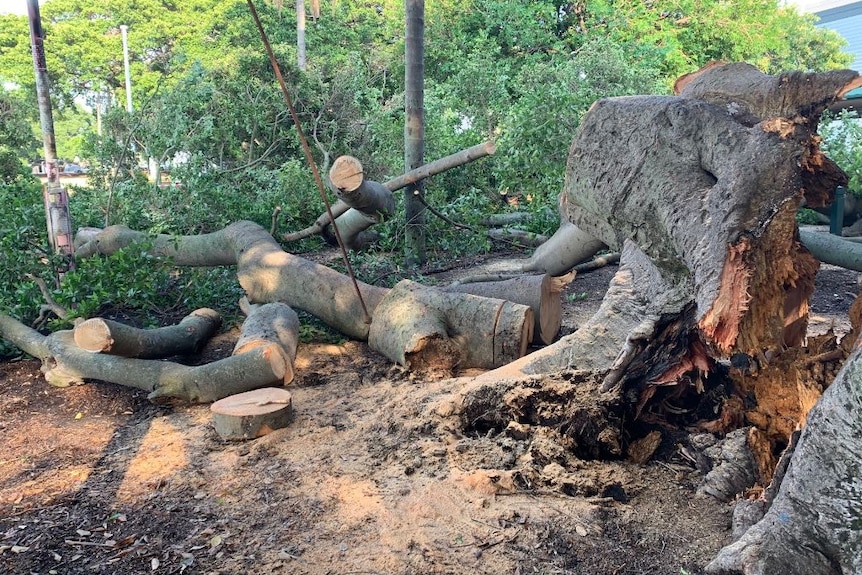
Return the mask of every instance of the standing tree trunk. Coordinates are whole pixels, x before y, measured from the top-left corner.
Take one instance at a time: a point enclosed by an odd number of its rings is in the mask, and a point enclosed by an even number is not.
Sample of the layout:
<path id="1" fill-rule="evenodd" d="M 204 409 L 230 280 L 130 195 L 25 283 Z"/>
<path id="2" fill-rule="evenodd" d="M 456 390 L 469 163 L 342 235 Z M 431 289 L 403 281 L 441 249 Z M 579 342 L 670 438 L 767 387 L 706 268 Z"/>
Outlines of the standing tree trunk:
<path id="1" fill-rule="evenodd" d="M 44 161 L 47 178 L 47 182 L 43 189 L 43 196 L 46 215 L 47 230 L 51 247 L 56 252 L 69 257 L 69 266 L 74 268 L 72 226 L 68 204 L 68 194 L 60 184 L 57 160 L 55 135 L 50 94 L 50 88 L 44 49 L 44 34 L 41 24 L 39 5 L 37 0 L 28 0 L 28 10 L 32 50 L 39 112 L 43 138 Z"/>
<path id="2" fill-rule="evenodd" d="M 306 58 L 306 42 L 305 33 L 306 29 L 305 8 L 305 4 L 304 0 L 296 0 L 297 34 L 297 65 L 300 70 L 305 71 L 307 67 Z"/>
<path id="3" fill-rule="evenodd" d="M 424 0 L 405 0 L 406 35 L 405 42 L 405 171 L 413 170 L 423 165 L 424 151 Z M 417 181 L 405 189 L 405 214 L 406 232 L 405 261 L 408 266 L 420 265 L 426 261 L 425 232 L 425 217 L 422 199 L 424 195 L 424 185 L 422 181 Z"/>

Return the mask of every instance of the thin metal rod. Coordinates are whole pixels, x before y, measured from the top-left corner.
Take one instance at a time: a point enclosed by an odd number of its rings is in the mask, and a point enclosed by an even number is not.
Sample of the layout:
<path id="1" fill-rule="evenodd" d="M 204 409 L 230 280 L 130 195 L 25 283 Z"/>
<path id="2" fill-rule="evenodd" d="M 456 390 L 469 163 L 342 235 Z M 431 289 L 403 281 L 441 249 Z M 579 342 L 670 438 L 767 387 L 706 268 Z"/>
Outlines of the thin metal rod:
<path id="1" fill-rule="evenodd" d="M 272 67 L 297 130 L 301 145 L 312 172 L 321 197 L 326 207 L 338 245 L 341 251 L 343 260 L 364 314 L 364 323 L 371 323 L 371 318 L 363 298 L 345 247 L 333 215 L 331 206 L 326 194 L 325 187 L 302 128 L 284 79 L 270 43 L 260 21 L 252 0 L 246 0 L 266 50 Z"/>

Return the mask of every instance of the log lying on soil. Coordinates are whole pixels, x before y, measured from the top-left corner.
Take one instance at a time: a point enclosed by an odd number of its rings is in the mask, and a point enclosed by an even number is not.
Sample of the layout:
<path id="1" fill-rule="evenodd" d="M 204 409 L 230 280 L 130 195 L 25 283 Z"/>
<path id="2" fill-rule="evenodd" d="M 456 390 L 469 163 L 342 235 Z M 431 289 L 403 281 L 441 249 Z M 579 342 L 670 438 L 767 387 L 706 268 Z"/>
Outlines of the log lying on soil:
<path id="1" fill-rule="evenodd" d="M 47 347 L 45 341 L 45 336 L 37 331 L 23 324 L 17 320 L 7 315 L 0 313 L 0 338 L 11 343 L 26 353 L 32 356 L 43 360 L 50 357 L 51 353 Z"/>
<path id="2" fill-rule="evenodd" d="M 487 156 L 492 155 L 497 151 L 494 143 L 489 141 L 458 152 L 422 166 L 384 183 L 382 185 L 391 192 L 396 191 L 423 179 Z M 296 241 L 319 234 L 329 225 L 331 221 L 328 213 L 323 213 L 311 226 L 298 232 L 283 234 L 282 239 L 289 242 Z M 340 200 L 330 207 L 336 220 L 351 208 L 344 200 Z"/>
<path id="3" fill-rule="evenodd" d="M 286 372 L 286 362 L 281 348 L 274 344 L 258 348 L 214 362 L 198 366 L 188 366 L 172 362 L 128 358 L 85 351 L 75 345 L 71 330 L 52 333 L 46 341 L 53 359 L 44 370 L 46 380 L 53 385 L 62 387 L 92 379 L 114 383 L 147 391 L 150 399 L 175 398 L 190 402 L 210 402 L 232 394 L 282 382 Z"/>
<path id="4" fill-rule="evenodd" d="M 153 329 L 141 329 L 103 318 L 91 318 L 74 327 L 74 341 L 82 349 L 96 353 L 107 353 L 131 358 L 150 359 L 197 353 L 221 325 L 221 316 L 213 309 L 203 308 L 195 311 L 184 318 L 176 325 Z"/>
<path id="5" fill-rule="evenodd" d="M 362 305 L 349 278 L 331 269 L 285 252 L 265 229 L 252 222 L 237 222 L 220 231 L 200 236 L 179 236 L 160 235 L 153 238 L 120 226 L 113 226 L 81 246 L 79 254 L 107 253 L 136 241 L 152 241 L 154 254 L 171 258 L 176 265 L 222 265 L 236 263 L 238 278 L 251 303 L 279 302 L 309 312 L 340 332 L 356 339 L 368 340 L 373 349 L 396 361 L 404 361 L 402 355 L 412 349 L 393 342 L 381 325 L 393 326 L 403 320 L 386 315 L 399 313 L 400 307 L 393 304 L 382 310 L 376 310 L 390 290 L 357 282 L 365 305 L 380 335 L 372 340 L 369 336 L 369 324 L 365 319 Z M 425 302 L 415 302 L 429 310 L 431 316 L 457 322 L 459 338 L 477 343 L 487 336 L 500 338 L 486 345 L 474 344 L 475 351 L 461 352 L 455 355 L 458 367 L 495 367 L 523 355 L 532 335 L 532 313 L 521 313 L 520 326 L 515 326 L 515 319 L 505 322 L 498 316 L 501 308 L 511 312 L 511 307 L 500 308 L 498 304 L 479 304 L 474 301 L 482 298 L 465 294 L 444 294 L 438 290 L 426 288 L 419 299 L 428 298 Z M 479 314 L 471 321 L 454 319 L 459 312 Z M 512 332 L 505 338 L 501 338 L 504 328 Z M 460 311 L 452 310 L 468 300 Z M 448 345 L 458 347 L 453 340 Z M 379 342 L 385 349 L 375 347 Z M 496 331 L 487 327 L 496 325 Z"/>
<path id="6" fill-rule="evenodd" d="M 800 229 L 800 239 L 808 250 L 820 261 L 857 271 L 862 271 L 862 245 L 825 232 L 816 232 L 808 230 Z"/>
<path id="7" fill-rule="evenodd" d="M 234 348 L 233 355 L 237 355 L 262 346 L 267 346 L 274 343 L 280 346 L 286 359 L 286 373 L 283 379 L 284 383 L 289 383 L 294 379 L 293 364 L 296 357 L 300 328 L 299 319 L 295 311 L 283 303 L 278 302 L 260 305 L 247 305 L 248 314 Z"/>
<path id="8" fill-rule="evenodd" d="M 578 264 L 588 260 L 597 253 L 607 247 L 603 242 L 583 230 L 568 220 L 565 207 L 568 201 L 565 196 L 561 195 L 558 203 L 561 219 L 559 227 L 551 237 L 540 245 L 528 259 L 509 260 L 498 263 L 488 269 L 488 273 L 505 274 L 528 274 L 543 273 L 555 276 L 561 276 L 567 273 Z"/>
<path id="9" fill-rule="evenodd" d="M 545 275 L 524 276 L 500 281 L 450 285 L 443 291 L 467 293 L 492 298 L 502 299 L 529 306 L 532 310 L 535 321 L 533 343 L 548 345 L 555 340 L 560 330 L 562 313 L 561 293 L 574 278 L 574 272 L 560 277 Z"/>
<path id="10" fill-rule="evenodd" d="M 283 388 L 263 388 L 228 396 L 213 403 L 210 408 L 213 418 L 213 426 L 221 438 L 227 440 L 239 440 L 254 439 L 286 426 L 292 421 L 293 413 L 291 394 Z"/>
<path id="11" fill-rule="evenodd" d="M 152 240 L 154 255 L 170 258 L 177 266 L 201 266 L 236 265 L 239 280 L 251 303 L 283 302 L 293 308 L 308 311 L 345 335 L 359 339 L 367 339 L 368 328 L 361 303 L 349 278 L 327 267 L 285 252 L 266 230 L 254 222 L 240 221 L 216 232 L 195 236 L 176 236 L 161 234 L 154 238 L 123 226 L 110 226 L 89 242 L 82 245 L 77 253 L 82 257 L 97 253 L 109 254 L 131 243 Z M 387 290 L 358 282 L 367 309 L 371 313 Z"/>
<path id="12" fill-rule="evenodd" d="M 417 370 L 451 371 L 457 367 L 495 368 L 523 356 L 532 337 L 533 315 L 530 307 L 506 301 L 458 293 L 448 293 L 405 280 L 395 286 L 378 305 L 369 333 L 369 346 L 396 362 Z"/>

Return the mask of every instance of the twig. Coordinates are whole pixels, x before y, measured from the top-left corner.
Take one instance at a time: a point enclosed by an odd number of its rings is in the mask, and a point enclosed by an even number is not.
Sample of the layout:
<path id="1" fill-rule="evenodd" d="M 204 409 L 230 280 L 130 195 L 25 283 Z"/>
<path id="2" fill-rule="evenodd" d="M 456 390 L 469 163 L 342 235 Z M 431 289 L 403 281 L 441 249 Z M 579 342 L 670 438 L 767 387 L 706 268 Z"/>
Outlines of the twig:
<path id="1" fill-rule="evenodd" d="M 595 270 L 614 263 L 618 263 L 620 260 L 620 252 L 612 252 L 614 253 L 609 253 L 602 256 L 598 256 L 589 261 L 577 265 L 573 268 L 578 274 Z"/>

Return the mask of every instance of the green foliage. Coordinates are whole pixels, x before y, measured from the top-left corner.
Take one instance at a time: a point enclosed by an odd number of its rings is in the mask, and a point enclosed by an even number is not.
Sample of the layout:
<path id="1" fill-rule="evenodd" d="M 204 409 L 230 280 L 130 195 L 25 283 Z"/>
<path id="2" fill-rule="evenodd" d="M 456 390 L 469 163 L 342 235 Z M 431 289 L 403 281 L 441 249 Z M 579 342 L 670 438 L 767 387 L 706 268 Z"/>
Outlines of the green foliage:
<path id="1" fill-rule="evenodd" d="M 827 116 L 822 119 L 818 129 L 819 134 L 823 137 L 822 150 L 848 174 L 848 190 L 858 197 L 862 197 L 862 118 L 851 114 L 845 110 L 836 116 Z"/>
<path id="2" fill-rule="evenodd" d="M 31 125 L 31 116 L 21 90 L 7 90 L 0 87 L 0 181 L 9 184 L 17 180 L 24 164 L 24 160 L 34 157 L 37 144 Z"/>
<path id="3" fill-rule="evenodd" d="M 569 147 L 582 117 L 594 101 L 603 97 L 649 93 L 659 91 L 655 71 L 643 67 L 630 55 L 606 40 L 597 40 L 588 43 L 570 57 L 549 59 L 534 56 L 532 64 L 522 67 L 515 83 L 519 92 L 504 119 L 499 144 L 499 158 L 497 164 L 501 186 L 541 206 L 553 205 L 562 186 Z"/>

